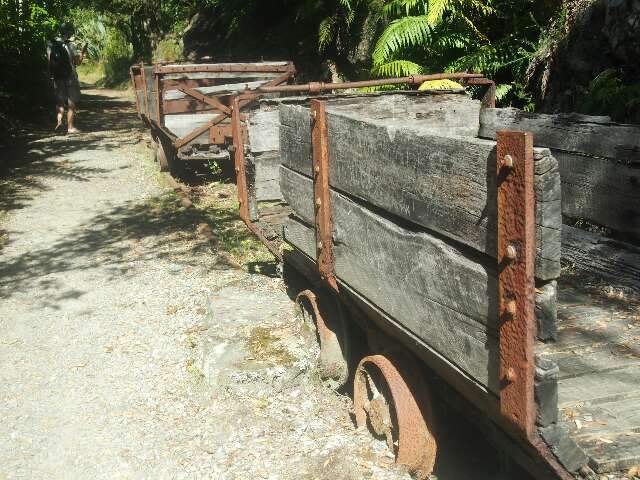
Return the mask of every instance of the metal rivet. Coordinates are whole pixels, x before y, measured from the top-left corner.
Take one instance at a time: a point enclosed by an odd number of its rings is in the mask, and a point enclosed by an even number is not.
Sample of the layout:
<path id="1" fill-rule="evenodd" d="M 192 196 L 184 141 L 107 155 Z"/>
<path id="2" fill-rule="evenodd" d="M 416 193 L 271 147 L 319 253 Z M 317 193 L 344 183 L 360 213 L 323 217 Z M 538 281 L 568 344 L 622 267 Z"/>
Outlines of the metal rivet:
<path id="1" fill-rule="evenodd" d="M 320 197 L 316 198 L 316 206 L 320 207 L 322 203 L 320 198 L 318 198 Z"/>
<path id="2" fill-rule="evenodd" d="M 505 377 L 508 381 L 512 383 L 516 381 L 517 379 L 517 375 L 514 369 L 510 367 L 507 370 Z"/>
<path id="3" fill-rule="evenodd" d="M 510 300 L 506 305 L 506 311 L 511 317 L 515 317 L 515 316 L 517 312 L 517 304 L 515 300 Z"/>
<path id="4" fill-rule="evenodd" d="M 517 252 L 516 248 L 512 245 L 508 245 L 506 248 L 505 253 L 506 258 L 512 261 L 516 259 L 517 257 Z"/>
<path id="5" fill-rule="evenodd" d="M 316 165 L 314 169 L 316 173 L 319 173 L 320 171 L 320 166 Z"/>
<path id="6" fill-rule="evenodd" d="M 238 173 L 239 173 L 240 169 L 239 167 L 235 167 L 235 172 Z"/>
<path id="7" fill-rule="evenodd" d="M 323 248 L 323 244 L 320 240 L 317 244 L 317 248 L 320 249 L 322 249 Z"/>
<path id="8" fill-rule="evenodd" d="M 313 110 L 310 113 L 312 119 L 315 120 L 317 117 L 317 112 Z"/>
<path id="9" fill-rule="evenodd" d="M 510 154 L 509 156 L 508 154 L 504 156 L 502 164 L 505 168 L 512 169 L 514 166 L 514 161 Z"/>

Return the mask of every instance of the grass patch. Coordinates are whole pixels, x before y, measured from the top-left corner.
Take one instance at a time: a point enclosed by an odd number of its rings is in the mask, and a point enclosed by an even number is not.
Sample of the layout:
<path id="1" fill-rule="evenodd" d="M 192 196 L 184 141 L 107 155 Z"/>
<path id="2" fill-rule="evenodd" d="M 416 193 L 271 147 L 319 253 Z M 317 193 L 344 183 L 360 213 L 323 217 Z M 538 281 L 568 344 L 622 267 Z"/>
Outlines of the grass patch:
<path id="1" fill-rule="evenodd" d="M 77 67 L 77 71 L 79 80 L 83 83 L 94 85 L 98 85 L 104 83 L 105 73 L 104 64 L 97 62 L 85 62 Z"/>
<path id="2" fill-rule="evenodd" d="M 252 358 L 256 361 L 267 362 L 275 365 L 288 366 L 292 365 L 296 359 L 288 350 L 278 344 L 279 338 L 273 335 L 270 329 L 265 327 L 257 327 L 252 330 L 247 342 Z"/>

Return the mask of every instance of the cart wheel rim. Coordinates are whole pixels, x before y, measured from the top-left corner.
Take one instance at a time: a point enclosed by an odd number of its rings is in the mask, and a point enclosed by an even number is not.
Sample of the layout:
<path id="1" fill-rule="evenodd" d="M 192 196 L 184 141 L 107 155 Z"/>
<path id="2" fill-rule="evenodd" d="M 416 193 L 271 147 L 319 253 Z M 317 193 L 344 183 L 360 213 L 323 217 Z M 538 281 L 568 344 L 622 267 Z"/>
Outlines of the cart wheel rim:
<path id="1" fill-rule="evenodd" d="M 357 427 L 361 428 L 367 426 L 379 436 L 384 437 L 390 449 L 396 457 L 396 463 L 404 465 L 420 480 L 427 478 L 432 472 L 435 464 L 437 449 L 436 440 L 433 431 L 433 419 L 429 392 L 420 377 L 398 359 L 382 355 L 374 355 L 363 358 L 357 368 L 354 380 L 354 404 Z"/>
<path id="2" fill-rule="evenodd" d="M 348 339 L 341 310 L 335 315 L 340 318 L 334 318 L 332 323 L 337 324 L 339 328 L 335 331 L 327 325 L 318 305 L 318 298 L 311 290 L 305 290 L 298 294 L 296 301 L 302 309 L 305 322 L 314 324 L 309 326 L 315 330 L 320 349 L 318 361 L 318 370 L 321 378 L 327 382 L 331 388 L 337 389 L 345 385 L 349 375 L 347 359 Z"/>

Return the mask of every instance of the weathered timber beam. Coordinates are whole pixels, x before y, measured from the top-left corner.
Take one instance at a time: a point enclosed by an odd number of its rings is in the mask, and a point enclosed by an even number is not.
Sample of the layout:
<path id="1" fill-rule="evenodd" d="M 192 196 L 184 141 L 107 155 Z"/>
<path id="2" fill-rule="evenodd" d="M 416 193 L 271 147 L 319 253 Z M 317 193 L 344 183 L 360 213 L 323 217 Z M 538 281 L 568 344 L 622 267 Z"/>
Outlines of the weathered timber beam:
<path id="1" fill-rule="evenodd" d="M 412 126 L 402 125 L 397 128 L 387 128 L 387 118 L 377 120 L 332 109 L 329 103 L 327 110 L 329 137 L 330 183 L 335 188 L 362 199 L 395 215 L 439 233 L 496 258 L 496 205 L 495 142 L 466 137 L 447 137 L 431 133 L 429 122 L 414 121 Z M 546 280 L 557 278 L 560 273 L 561 216 L 560 209 L 560 178 L 556 161 L 547 149 L 535 149 L 534 154 L 535 166 L 536 220 L 537 253 L 536 258 L 536 278 Z M 303 174 L 311 175 L 311 156 L 308 109 L 298 106 L 283 105 L 280 109 L 281 115 L 280 141 L 283 164 Z"/>
<path id="2" fill-rule="evenodd" d="M 480 115 L 480 136 L 484 138 L 495 138 L 495 130 L 505 128 L 531 131 L 534 135 L 534 144 L 543 147 L 549 147 L 558 161 L 562 182 L 562 211 L 565 216 L 575 219 L 585 219 L 619 232 L 630 233 L 640 237 L 640 152 L 640 127 L 635 125 L 614 124 L 606 117 L 594 117 L 574 114 L 561 115 L 534 114 L 514 109 L 484 109 Z"/>

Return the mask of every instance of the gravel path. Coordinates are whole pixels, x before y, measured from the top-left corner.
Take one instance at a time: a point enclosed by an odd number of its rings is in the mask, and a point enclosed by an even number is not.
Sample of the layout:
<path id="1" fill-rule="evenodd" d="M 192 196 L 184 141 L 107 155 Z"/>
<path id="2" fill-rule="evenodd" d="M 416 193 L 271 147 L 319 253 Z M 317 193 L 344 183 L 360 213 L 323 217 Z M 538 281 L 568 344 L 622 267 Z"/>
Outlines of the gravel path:
<path id="1" fill-rule="evenodd" d="M 360 479 L 409 478 L 393 467 L 383 447 L 364 432 L 355 432 L 348 414 L 349 401 L 326 388 L 315 378 L 313 350 L 280 280 L 227 266 L 197 232 L 198 218 L 182 209 L 155 172 L 129 100 L 112 91 L 88 91 L 80 124 L 86 132 L 77 136 L 44 138 L 33 142 L 26 157 L 31 162 L 0 183 L 0 210 L 5 211 L 0 232 L 0 414 L 0 478 L 65 478 Z"/>

